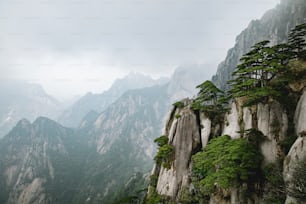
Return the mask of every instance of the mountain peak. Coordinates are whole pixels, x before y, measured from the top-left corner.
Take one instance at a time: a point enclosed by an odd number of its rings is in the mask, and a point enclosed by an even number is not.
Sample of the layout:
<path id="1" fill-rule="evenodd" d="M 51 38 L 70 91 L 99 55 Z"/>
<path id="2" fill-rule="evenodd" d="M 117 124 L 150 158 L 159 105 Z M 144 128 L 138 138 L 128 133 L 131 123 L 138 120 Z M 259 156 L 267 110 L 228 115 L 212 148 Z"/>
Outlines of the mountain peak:
<path id="1" fill-rule="evenodd" d="M 60 127 L 61 125 L 56 122 L 55 121 L 50 119 L 46 117 L 41 116 L 39 117 L 33 122 L 33 126 L 37 126 L 41 128 L 46 126 L 48 127 L 52 127 L 57 128 L 55 127 Z"/>
<path id="2" fill-rule="evenodd" d="M 24 127 L 22 128 L 27 127 L 31 126 L 31 122 L 27 119 L 24 118 L 22 119 L 17 123 L 16 127 Z"/>

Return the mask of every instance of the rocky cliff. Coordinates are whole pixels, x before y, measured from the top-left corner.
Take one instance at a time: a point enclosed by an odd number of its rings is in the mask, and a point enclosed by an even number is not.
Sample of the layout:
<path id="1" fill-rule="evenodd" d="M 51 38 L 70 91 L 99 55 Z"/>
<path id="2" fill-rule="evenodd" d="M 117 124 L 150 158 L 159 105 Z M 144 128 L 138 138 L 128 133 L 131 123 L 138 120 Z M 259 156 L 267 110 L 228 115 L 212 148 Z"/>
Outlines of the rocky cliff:
<path id="1" fill-rule="evenodd" d="M 155 164 L 152 175 L 157 177 L 157 183 L 150 187 L 150 191 L 156 191 L 157 195 L 162 195 L 165 203 L 171 202 L 180 203 L 193 203 L 191 199 L 186 201 L 186 192 L 194 195 L 194 186 L 192 183 L 192 156 L 196 153 L 205 148 L 209 141 L 216 136 L 221 135 L 228 135 L 233 139 L 246 138 L 245 130 L 252 129 L 256 129 L 263 133 L 265 137 L 259 146 L 260 152 L 263 156 L 262 167 L 263 169 L 272 164 L 276 164 L 284 160 L 283 169 L 283 173 L 286 186 L 292 185 L 293 174 L 298 164 L 306 158 L 305 137 L 305 125 L 306 89 L 299 100 L 298 104 L 294 110 L 294 113 L 290 113 L 285 107 L 276 101 L 272 101 L 267 104 L 260 104 L 250 107 L 242 108 L 241 101 L 235 101 L 231 103 L 230 110 L 223 115 L 221 122 L 217 122 L 208 117 L 202 112 L 193 111 L 190 107 L 191 101 L 185 100 L 185 106 L 181 108 L 174 107 L 166 125 L 164 134 L 168 136 L 170 145 L 174 147 L 175 155 L 170 168 L 165 167 L 161 164 Z M 208 200 L 210 204 L 219 203 L 233 204 L 242 203 L 269 203 L 264 189 L 268 188 L 266 182 L 260 183 L 256 183 L 262 190 L 260 193 L 255 191 L 244 199 L 242 195 L 243 189 L 243 183 L 240 187 L 232 188 L 229 192 L 222 194 L 212 194 Z M 288 193 L 286 203 L 303 203 Z M 288 153 L 284 144 L 292 139 L 295 140 Z M 296 139 L 295 134 L 289 130 L 293 124 L 298 138 Z M 295 114 L 294 125 L 291 120 L 292 114 Z M 275 172 L 268 172 L 271 174 L 277 173 Z M 283 193 L 288 192 L 284 189 Z"/>
<path id="2" fill-rule="evenodd" d="M 190 203 L 231 204 L 294 203 L 298 204 L 306 202 L 305 175 L 306 162 L 305 138 L 305 92 L 305 61 L 301 60 L 288 58 L 288 72 L 297 72 L 290 83 L 281 85 L 287 87 L 278 92 L 282 97 L 277 98 L 268 94 L 251 105 L 246 105 L 246 101 L 257 94 L 265 94 L 263 88 L 260 93 L 247 88 L 247 94 L 238 96 L 230 100 L 224 111 L 220 111 L 217 96 L 221 91 L 214 87 L 210 89 L 204 81 L 202 90 L 204 94 L 193 100 L 184 100 L 174 105 L 165 127 L 163 135 L 167 136 L 167 144 L 162 145 L 158 143 L 159 149 L 155 157 L 155 165 L 152 171 L 146 203 Z M 213 82 L 223 90 L 228 90 L 227 81 L 231 78 L 231 74 L 236 67 L 242 55 L 249 51 L 250 47 L 261 40 L 270 40 L 272 45 L 286 42 L 289 31 L 298 24 L 306 22 L 306 6 L 304 1 L 297 0 L 291 1 L 283 0 L 276 8 L 268 12 L 259 20 L 251 22 L 248 28 L 237 37 L 235 48 L 229 50 L 226 60 L 220 64 L 217 74 L 213 78 Z M 236 91 L 241 93 L 245 85 L 241 85 Z M 197 107 L 197 100 L 201 100 L 200 105 L 202 109 Z M 246 84 L 255 84 L 249 80 Z M 156 141 L 162 141 L 163 136 Z M 279 89 L 276 85 L 273 90 Z M 243 75 L 247 73 L 240 70 Z M 251 64 L 248 68 L 254 68 Z M 211 110 L 212 104 L 216 104 Z"/>
<path id="3" fill-rule="evenodd" d="M 295 123 L 295 130 L 298 137 L 290 149 L 290 150 L 284 161 L 284 179 L 289 189 L 286 200 L 286 204 L 295 203 L 304 203 L 299 200 L 300 197 L 292 193 L 290 189 L 293 185 L 296 185 L 299 178 L 295 178 L 298 176 L 301 176 L 300 179 L 305 179 L 305 176 L 295 174 L 296 169 L 300 164 L 306 160 L 306 146 L 304 145 L 306 141 L 306 127 L 305 123 L 306 115 L 306 92 L 305 90 L 300 99 L 295 112 L 294 125 Z M 297 186 L 301 188 L 302 195 L 304 193 L 303 188 L 305 191 L 305 185 L 302 186 Z M 305 195 L 301 198 L 305 199 Z M 305 166 L 301 168 L 305 169 Z"/>
<path id="4" fill-rule="evenodd" d="M 265 40 L 270 40 L 273 45 L 281 43 L 286 42 L 289 31 L 297 25 L 303 23 L 306 18 L 306 9 L 304 0 L 282 0 L 280 4 L 275 8 L 265 13 L 263 17 L 259 20 L 253 20 L 245 30 L 241 32 L 241 34 L 237 36 L 235 46 L 229 50 L 226 57 L 224 61 L 219 64 L 216 75 L 211 80 L 220 88 L 224 90 L 228 88 L 227 81 L 231 78 L 231 74 L 238 64 L 240 59 L 242 55 L 249 51 L 250 47 L 256 43 Z"/>

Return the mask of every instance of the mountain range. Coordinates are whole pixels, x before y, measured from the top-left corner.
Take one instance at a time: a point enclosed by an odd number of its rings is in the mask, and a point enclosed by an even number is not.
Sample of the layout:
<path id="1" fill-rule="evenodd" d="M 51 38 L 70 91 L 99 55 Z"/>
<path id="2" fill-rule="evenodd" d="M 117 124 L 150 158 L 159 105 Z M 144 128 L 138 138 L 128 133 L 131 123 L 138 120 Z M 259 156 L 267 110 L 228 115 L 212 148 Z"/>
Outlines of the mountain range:
<path id="1" fill-rule="evenodd" d="M 102 112 L 90 110 L 80 120 L 79 127 L 73 129 L 64 127 L 57 122 L 43 117 L 39 118 L 32 123 L 25 119 L 20 121 L 11 132 L 2 139 L 0 143 L 7 148 L 1 148 L 0 160 L 1 170 L 0 183 L 4 190 L 0 199 L 5 203 L 35 203 L 39 202 L 46 203 L 112 203 L 115 199 L 125 195 L 128 190 L 126 184 L 134 183 L 134 189 L 128 193 L 133 194 L 137 190 L 145 187 L 146 178 L 153 164 L 152 159 L 156 149 L 152 141 L 162 133 L 162 125 L 166 118 L 167 110 L 178 96 L 191 97 L 195 92 L 195 84 L 199 84 L 203 78 L 209 78 L 205 75 L 204 66 L 190 66 L 178 68 L 167 83 L 162 80 L 148 80 L 147 76 L 131 75 L 115 82 L 111 89 L 96 97 L 116 94 L 111 92 L 119 92 L 130 84 L 136 85 L 131 82 L 137 80 L 137 85 L 142 84 L 142 88 L 127 90 L 113 102 L 107 101 L 108 105 Z M 86 101 L 89 96 L 85 96 L 78 101 L 72 107 L 83 105 L 80 101 Z M 149 87 L 145 87 L 154 82 L 156 85 Z M 84 103 L 84 111 L 89 106 Z"/>
<path id="2" fill-rule="evenodd" d="M 2 122 L 0 127 L 4 134 L 15 125 L 13 129 L 0 140 L 0 203 L 11 204 L 65 204 L 70 203 L 111 204 L 123 198 L 133 199 L 140 192 L 146 191 L 149 175 L 153 165 L 153 158 L 157 148 L 152 141 L 164 133 L 173 138 L 168 142 L 175 147 L 175 165 L 169 170 L 155 166 L 153 172 L 159 175 L 156 185 L 158 193 L 168 196 L 175 202 L 189 186 L 190 164 L 190 156 L 206 145 L 207 139 L 204 135 L 209 135 L 211 130 L 221 131 L 230 135 L 238 131 L 237 127 L 241 121 L 250 126 L 250 110 L 238 109 L 236 105 L 232 104 L 224 123 L 208 131 L 205 125 L 213 123 L 202 115 L 196 115 L 191 109 L 175 107 L 172 111 L 168 111 L 173 103 L 183 98 L 196 96 L 195 86 L 209 78 L 205 72 L 206 65 L 185 65 L 177 68 L 170 79 L 153 80 L 149 77 L 138 74 L 131 74 L 124 78 L 116 80 L 110 89 L 100 94 L 94 94 L 88 93 L 60 114 L 58 104 L 54 99 L 43 92 L 39 86 L 26 84 L 15 85 L 8 82 L 1 87 L 10 87 L 10 89 L 3 88 L 0 92 L 5 99 L 1 103 L 0 117 Z M 248 51 L 253 44 L 261 40 L 271 40 L 271 45 L 286 41 L 289 30 L 306 19 L 306 6 L 304 0 L 283 0 L 276 8 L 269 11 L 259 20 L 252 21 L 248 27 L 237 37 L 235 46 L 229 51 L 225 60 L 219 65 L 217 73 L 212 79 L 215 84 L 224 90 L 228 88 L 226 81 L 231 78 L 231 73 L 239 62 L 240 57 Z M 268 106 L 258 107 L 259 113 L 254 114 L 259 117 L 256 126 L 265 131 L 270 129 L 265 124 L 271 125 L 273 117 L 278 119 L 285 124 L 287 112 L 282 109 L 276 110 L 279 106 L 274 104 L 273 107 Z M 274 161 L 279 146 L 275 140 L 274 135 L 267 132 L 269 139 L 262 148 L 268 160 Z M 235 190 L 233 200 L 221 199 L 217 196 L 213 197 L 211 203 L 235 203 L 239 197 L 238 193 L 241 189 Z M 184 100 L 183 104 L 188 106 L 188 100 Z M 272 118 L 266 124 L 265 118 Z M 37 117 L 41 115 L 53 118 Z M 167 125 L 163 129 L 165 121 Z M 300 142 L 296 148 L 300 148 Z M 270 150 L 275 152 L 268 154 Z"/>
<path id="3" fill-rule="evenodd" d="M 55 119 L 58 115 L 60 111 L 60 103 L 55 99 L 46 93 L 40 85 L 27 83 L 27 82 L 16 80 L 6 80 L 2 79 L 0 82 L 0 92 L 1 96 L 0 107 L 0 138 L 9 132 L 17 123 L 20 119 L 25 118 L 31 121 L 35 120 L 38 116 L 43 116 Z"/>

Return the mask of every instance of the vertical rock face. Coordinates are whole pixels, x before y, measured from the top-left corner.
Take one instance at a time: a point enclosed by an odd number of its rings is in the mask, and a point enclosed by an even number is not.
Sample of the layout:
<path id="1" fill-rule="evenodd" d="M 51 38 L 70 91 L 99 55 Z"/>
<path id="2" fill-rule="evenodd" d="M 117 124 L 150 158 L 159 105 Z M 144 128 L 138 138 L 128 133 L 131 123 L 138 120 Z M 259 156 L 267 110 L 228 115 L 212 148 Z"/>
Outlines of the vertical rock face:
<path id="1" fill-rule="evenodd" d="M 170 169 L 160 168 L 156 167 L 154 173 L 159 176 L 156 189 L 159 194 L 170 196 L 173 202 L 179 203 L 179 196 L 183 188 L 191 189 L 193 186 L 183 180 L 189 180 L 193 164 L 185 162 L 191 160 L 192 155 L 198 150 L 203 149 L 212 136 L 220 136 L 220 133 L 229 135 L 232 139 L 248 136 L 242 132 L 252 128 L 263 133 L 265 138 L 261 143 L 259 147 L 264 158 L 263 167 L 271 163 L 276 164 L 279 159 L 282 160 L 286 155 L 282 145 L 290 140 L 292 136 L 288 134 L 291 130 L 291 122 L 292 112 L 287 112 L 285 107 L 274 101 L 270 101 L 266 104 L 261 104 L 255 105 L 250 108 L 245 108 L 241 107 L 241 103 L 238 101 L 229 105 L 230 112 L 226 113 L 222 124 L 214 124 L 214 121 L 206 117 L 204 113 L 197 113 L 195 123 L 184 123 L 186 127 L 182 127 L 184 116 L 185 119 L 194 117 L 195 113 L 186 107 L 184 109 L 175 111 L 170 118 L 166 130 L 170 142 L 174 147 L 176 151 L 179 150 L 184 154 L 175 153 L 175 159 Z M 271 45 L 287 42 L 287 38 L 289 31 L 297 25 L 305 22 L 306 18 L 306 11 L 305 0 L 283 0 L 276 8 L 269 11 L 259 20 L 252 21 L 249 25 L 236 39 L 236 43 L 234 48 L 230 49 L 226 58 L 219 66 L 216 74 L 212 79 L 213 83 L 223 90 L 228 89 L 227 81 L 231 79 L 231 74 L 236 67 L 242 55 L 249 51 L 250 47 L 256 43 L 265 40 L 270 40 Z M 295 115 L 295 128 L 296 132 L 299 137 L 295 142 L 290 151 L 284 164 L 284 175 L 287 185 L 290 185 L 294 168 L 299 161 L 306 156 L 305 134 L 306 132 L 306 93 L 304 93 L 297 107 Z M 232 204 L 243 203 L 258 204 L 265 203 L 264 195 L 256 195 L 247 201 L 242 200 L 243 186 L 231 190 L 226 198 L 212 195 L 210 199 L 210 204 Z M 200 140 L 199 144 L 200 148 L 189 148 L 194 141 L 191 137 L 188 141 L 182 140 L 183 136 L 190 127 L 190 130 L 198 129 Z M 298 203 L 297 199 L 288 196 L 286 203 Z M 180 117 L 174 118 L 178 113 Z M 178 161 L 182 162 L 180 167 Z M 185 172 L 183 175 L 178 172 Z"/>
<path id="2" fill-rule="evenodd" d="M 191 157 L 193 153 L 201 149 L 201 139 L 200 132 L 199 119 L 194 112 L 187 107 L 181 109 L 175 109 L 175 116 L 169 120 L 171 121 L 170 126 L 171 126 L 170 131 L 166 132 L 166 135 L 168 135 L 170 144 L 174 146 L 175 158 L 172 164 L 170 170 L 163 167 L 160 168 L 158 183 L 156 190 L 160 194 L 169 196 L 174 199 L 179 199 L 181 192 L 183 188 L 188 188 L 190 183 L 191 163 Z"/>
<path id="3" fill-rule="evenodd" d="M 243 131 L 253 128 L 262 132 L 266 137 L 260 146 L 260 150 L 264 158 L 264 164 L 274 163 L 280 158 L 285 157 L 280 144 L 287 138 L 288 122 L 288 118 L 287 113 L 283 107 L 276 101 L 269 102 L 268 104 L 260 104 L 249 107 L 242 108 L 240 101 L 235 101 L 229 106 L 230 110 L 224 115 L 224 119 L 222 124 L 215 124 L 202 112 L 195 112 L 189 108 L 191 101 L 185 100 L 185 108 L 174 108 L 171 113 L 165 129 L 165 133 L 169 139 L 169 144 L 173 145 L 175 152 L 174 161 L 169 169 L 156 165 L 152 173 L 158 176 L 158 180 L 156 190 L 158 194 L 167 196 L 179 204 L 181 194 L 184 190 L 188 190 L 192 189 L 191 180 L 192 168 L 191 157 L 206 146 L 209 140 L 213 136 L 220 136 L 220 133 L 229 135 L 233 139 L 244 137 Z M 261 197 L 255 194 L 250 197 L 248 202 L 245 200 L 243 187 L 239 188 L 234 188 L 229 191 L 226 198 L 219 195 L 212 195 L 210 198 L 210 204 L 233 204 L 249 202 L 252 203 L 264 203 Z M 297 155 L 306 154 L 306 145 L 303 147 L 303 139 L 299 139 L 295 145 L 295 151 Z M 305 100 L 299 106 L 300 115 L 306 114 L 306 108 L 304 113 L 301 109 L 306 101 L 306 97 L 302 97 L 301 100 Z M 222 129 L 218 132 L 213 130 L 218 128 Z"/>
<path id="4" fill-rule="evenodd" d="M 295 126 L 296 134 L 299 135 L 303 134 L 304 131 L 306 131 L 306 97 L 306 92 L 305 90 L 299 101 L 296 109 L 294 121 L 295 122 Z"/>
<path id="5" fill-rule="evenodd" d="M 279 103 L 274 102 L 271 104 L 258 104 L 257 108 L 258 130 L 262 132 L 266 137 L 266 138 L 261 145 L 261 151 L 264 157 L 266 163 L 270 163 L 275 162 L 278 157 L 282 156 L 280 147 L 279 142 L 285 139 L 287 133 L 288 125 L 288 118 L 286 113 Z"/>
<path id="6" fill-rule="evenodd" d="M 200 134 L 201 132 L 201 144 L 203 149 L 207 144 L 209 140 L 210 134 L 211 134 L 212 124 L 211 120 L 207 117 L 205 113 L 200 113 L 201 130 Z"/>
<path id="7" fill-rule="evenodd" d="M 223 133 L 221 134 L 225 135 L 229 135 L 232 138 L 238 138 L 240 137 L 239 130 L 240 132 L 240 127 L 238 119 L 239 118 L 239 114 L 238 112 L 236 103 L 232 103 L 230 111 L 226 114 L 225 119 Z"/>
<path id="8" fill-rule="evenodd" d="M 288 187 L 292 186 L 295 179 L 293 175 L 294 171 L 296 168 L 301 162 L 302 161 L 306 159 L 306 138 L 304 133 L 306 132 L 306 127 L 305 123 L 306 119 L 306 92 L 305 90 L 299 101 L 295 112 L 295 127 L 296 133 L 299 137 L 298 138 L 292 146 L 284 162 L 284 179 Z M 286 204 L 294 203 L 303 204 L 296 198 L 292 197 L 288 195 L 286 200 Z"/>

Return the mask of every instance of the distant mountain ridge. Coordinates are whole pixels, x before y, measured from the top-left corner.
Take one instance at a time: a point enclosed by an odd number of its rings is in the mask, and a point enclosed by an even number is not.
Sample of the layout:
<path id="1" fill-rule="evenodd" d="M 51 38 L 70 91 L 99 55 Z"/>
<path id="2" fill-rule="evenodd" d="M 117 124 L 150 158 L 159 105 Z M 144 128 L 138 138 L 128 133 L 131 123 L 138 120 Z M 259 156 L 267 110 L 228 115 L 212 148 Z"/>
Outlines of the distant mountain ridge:
<path id="1" fill-rule="evenodd" d="M 173 96 L 177 96 L 176 92 L 183 86 L 185 95 L 180 92 L 180 96 L 189 97 L 193 95 L 195 89 L 194 84 L 199 84 L 204 77 L 209 78 L 195 66 L 180 67 L 180 71 L 174 74 L 169 83 L 127 91 L 100 113 L 90 110 L 83 119 L 79 128 L 75 129 L 66 128 L 59 124 L 46 118 L 39 118 L 32 124 L 26 120 L 21 120 L 14 129 L 0 141 L 0 188 L 6 190 L 0 193 L 0 202 L 8 204 L 25 204 L 40 203 L 47 204 L 51 203 L 62 204 L 73 203 L 78 204 L 91 203 L 89 204 L 111 203 L 117 198 L 124 196 L 127 191 L 132 195 L 136 191 L 144 188 L 145 174 L 149 172 L 153 163 L 152 159 L 155 152 L 155 146 L 152 141 L 161 134 L 167 111 L 173 102 Z M 133 190 L 126 187 L 133 184 Z M 188 75 L 180 76 L 180 75 L 188 72 Z M 30 172 L 31 177 L 25 176 Z M 9 148 L 1 148 L 5 146 Z"/>
<path id="2" fill-rule="evenodd" d="M 59 112 L 60 103 L 52 97 L 47 94 L 40 85 L 35 84 L 31 84 L 26 82 L 15 80 L 6 80 L 2 79 L 0 82 L 0 93 L 1 97 L 0 106 L 0 138 L 7 134 L 10 129 L 15 126 L 18 121 L 23 118 L 26 118 L 31 121 L 35 119 L 40 116 L 44 116 L 52 118 L 56 118 Z"/>
<path id="3" fill-rule="evenodd" d="M 20 203 L 26 204 L 35 203 L 58 203 L 57 199 L 64 200 L 70 196 L 71 190 L 69 186 L 74 186 L 76 181 L 73 177 L 81 167 L 74 162 L 76 157 L 74 148 L 80 151 L 74 136 L 74 131 L 63 127 L 50 119 L 44 117 L 40 117 L 31 124 L 27 119 L 20 120 L 12 131 L 1 140 L 0 145 L 0 182 L 1 190 L 0 199 L 1 203 L 9 203 L 7 204 Z M 68 173 L 66 167 L 70 167 Z"/>
<path id="4" fill-rule="evenodd" d="M 88 93 L 82 97 L 69 108 L 62 113 L 58 120 L 62 124 L 69 127 L 78 127 L 80 124 L 82 119 L 88 112 L 93 111 L 100 113 L 105 110 L 108 106 L 114 102 L 125 92 L 129 90 L 143 88 L 165 83 L 169 80 L 167 78 L 163 78 L 155 80 L 148 76 L 138 73 L 131 73 L 126 76 L 120 79 L 116 79 L 111 88 L 104 92 L 100 94 L 96 94 Z"/>

